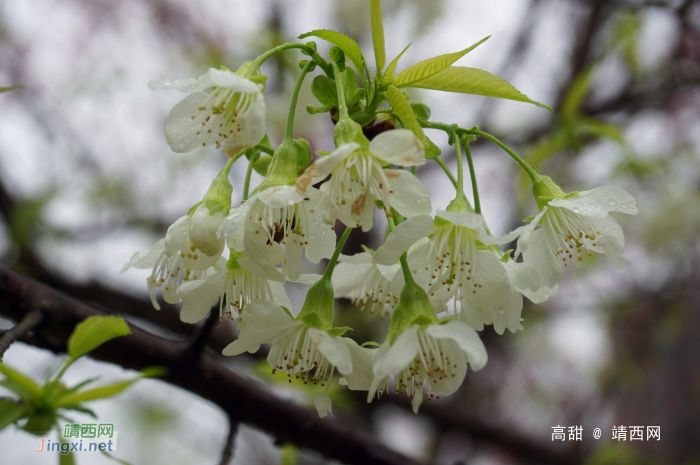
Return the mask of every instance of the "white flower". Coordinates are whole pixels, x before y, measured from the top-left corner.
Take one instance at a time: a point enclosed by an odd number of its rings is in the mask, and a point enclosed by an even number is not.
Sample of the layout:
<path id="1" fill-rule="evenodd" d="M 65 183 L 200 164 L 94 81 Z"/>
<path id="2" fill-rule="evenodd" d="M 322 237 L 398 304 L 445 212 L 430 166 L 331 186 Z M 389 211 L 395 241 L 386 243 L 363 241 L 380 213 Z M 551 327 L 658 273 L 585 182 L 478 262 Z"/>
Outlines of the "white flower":
<path id="1" fill-rule="evenodd" d="M 342 375 L 349 375 L 352 371 L 352 361 L 348 347 L 340 337 L 333 336 L 327 331 L 314 328 L 303 322 L 295 320 L 289 312 L 268 300 L 254 299 L 249 306 L 249 310 L 241 314 L 235 322 L 240 334 L 239 339 L 228 345 L 223 351 L 223 355 L 237 355 L 247 351 L 253 353 L 257 351 L 261 344 L 274 343 L 267 359 L 274 372 L 278 370 L 285 371 L 289 377 L 303 378 L 305 385 L 309 379 L 315 384 L 320 383 L 324 387 L 329 380 L 335 367 Z"/>
<path id="2" fill-rule="evenodd" d="M 179 287 L 178 294 L 183 300 L 180 316 L 182 321 L 189 323 L 197 323 L 206 317 L 218 297 L 220 319 L 223 323 L 223 314 L 226 313 L 230 322 L 238 317 L 239 313 L 244 311 L 253 299 L 268 299 L 292 310 L 292 302 L 287 296 L 284 289 L 284 278 L 280 272 L 271 266 L 261 266 L 241 254 L 232 253 L 231 258 L 225 267 L 204 279 L 186 282 Z"/>
<path id="3" fill-rule="evenodd" d="M 162 286 L 164 299 L 169 303 L 174 304 L 179 303 L 180 299 L 177 293 L 178 288 L 183 280 L 195 280 L 207 277 L 219 269 L 213 266 L 204 270 L 190 270 L 180 254 L 169 255 L 166 250 L 166 238 L 160 240 L 152 247 L 134 254 L 128 263 L 124 265 L 119 274 L 125 273 L 129 268 L 146 269 L 152 268 L 152 274 L 146 279 L 152 304 L 156 310 L 160 310 L 155 293 L 155 289 Z M 225 260 L 219 259 L 216 265 L 220 267 L 225 266 Z"/>
<path id="4" fill-rule="evenodd" d="M 435 231 L 430 243 L 415 249 L 416 255 L 409 265 L 419 284 L 423 285 L 424 268 L 428 270 L 426 288 L 432 304 L 437 311 L 442 311 L 452 297 L 461 303 L 459 317 L 478 330 L 482 330 L 485 324 L 493 324 L 496 331 L 500 334 L 507 328 L 514 332 L 520 328 L 520 314 L 522 307 L 522 298 L 512 287 L 504 265 L 493 251 L 484 249 L 489 245 L 511 242 L 520 231 L 515 231 L 505 236 L 493 237 L 487 232 L 481 215 L 469 212 L 454 212 L 438 210 L 434 228 L 429 216 L 419 216 L 400 223 L 388 237 L 385 244 L 376 251 L 374 259 L 382 264 L 398 258 L 409 246 L 420 238 Z M 538 289 L 539 283 L 535 283 L 534 290 Z"/>
<path id="5" fill-rule="evenodd" d="M 285 275 L 291 280 L 298 280 L 302 273 L 302 251 L 305 250 L 307 259 L 313 263 L 317 263 L 324 258 L 330 258 L 334 250 L 336 238 L 334 229 L 319 201 L 319 192 L 315 189 L 309 189 L 304 195 L 300 195 L 293 186 L 274 186 L 252 196 L 240 207 L 231 210 L 229 215 L 221 226 L 219 236 L 226 239 L 229 247 L 240 252 L 245 250 L 247 256 L 263 265 L 275 265 L 283 261 Z M 275 233 L 283 233 L 284 251 L 275 241 Z"/>
<path id="6" fill-rule="evenodd" d="M 351 256 L 341 255 L 332 277 L 333 285 L 336 297 L 344 297 L 350 299 L 355 306 L 360 307 L 360 312 L 366 307 L 370 308 L 370 313 L 374 313 L 377 307 L 380 311 L 380 317 L 390 313 L 397 304 L 403 281 L 398 284 L 394 280 L 401 267 L 397 264 L 387 266 L 379 264 L 373 261 L 373 254 L 366 252 Z"/>
<path id="7" fill-rule="evenodd" d="M 229 70 L 220 70 L 212 68 L 198 78 L 184 81 L 173 81 L 169 79 L 149 82 L 150 89 L 167 89 L 172 88 L 191 94 L 174 106 L 167 118 L 165 132 L 168 143 L 174 152 L 183 153 L 190 152 L 198 148 L 215 145 L 218 149 L 223 145 L 233 154 L 244 148 L 256 145 L 262 140 L 265 134 L 265 103 L 259 85 Z"/>
<path id="8" fill-rule="evenodd" d="M 547 203 L 529 225 L 520 228 L 522 232 L 516 252 L 516 256 L 522 253 L 524 262 L 538 273 L 543 286 L 553 288 L 562 277 L 564 268 L 572 264 L 579 273 L 584 254 L 591 256 L 593 252 L 604 253 L 612 265 L 621 269 L 629 266 L 630 262 L 620 255 L 624 249 L 624 235 L 621 227 L 608 213 L 619 212 L 633 215 L 638 213 L 635 200 L 631 195 L 622 189 L 611 187 L 600 187 L 589 191 L 577 192 L 561 198 L 554 198 Z M 535 229 L 538 224 L 541 228 Z"/>
<path id="9" fill-rule="evenodd" d="M 412 400 L 413 409 L 416 413 L 422 401 L 424 389 L 427 397 L 453 394 L 462 383 L 467 371 L 467 363 L 471 364 L 473 370 L 479 371 L 487 363 L 487 353 L 475 330 L 463 322 L 455 320 L 442 324 L 414 325 L 403 330 L 392 344 L 387 340 L 376 352 L 373 367 L 373 377 L 368 394 L 369 403 L 377 392 L 380 396 L 384 389 L 388 388 L 389 376 L 393 375 L 396 393 L 405 392 L 407 397 Z"/>
<path id="10" fill-rule="evenodd" d="M 431 209 L 429 194 L 423 185 L 413 174 L 405 170 L 383 169 L 387 165 L 413 166 L 425 163 L 425 153 L 422 145 L 418 139 L 411 131 L 404 129 L 394 129 L 380 134 L 370 142 L 368 150 L 353 142 L 341 145 L 333 153 L 314 162 L 296 182 L 296 186 L 300 193 L 304 193 L 309 185 L 318 183 L 330 174 L 332 178 L 321 187 L 321 191 L 331 199 L 333 208 L 338 210 L 338 217 L 349 227 L 362 227 L 364 232 L 372 228 L 375 201 L 380 200 L 388 207 L 393 207 L 402 215 L 408 217 L 429 213 Z"/>
<path id="11" fill-rule="evenodd" d="M 215 264 L 223 251 L 225 241 L 217 238 L 217 232 L 225 217 L 227 211 L 223 210 L 211 214 L 205 203 L 201 203 L 196 209 L 192 215 L 185 215 L 172 224 L 165 235 L 165 249 L 169 257 L 179 255 L 187 268 L 194 270 L 204 270 Z"/>

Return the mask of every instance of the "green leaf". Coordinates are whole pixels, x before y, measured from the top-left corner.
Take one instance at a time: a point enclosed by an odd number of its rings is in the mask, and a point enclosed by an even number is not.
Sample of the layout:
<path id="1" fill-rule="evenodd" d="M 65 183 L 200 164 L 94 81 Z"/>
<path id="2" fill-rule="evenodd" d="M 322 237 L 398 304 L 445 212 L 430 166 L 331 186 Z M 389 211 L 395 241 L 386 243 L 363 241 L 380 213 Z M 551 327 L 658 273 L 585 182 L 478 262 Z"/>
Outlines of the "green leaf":
<path id="1" fill-rule="evenodd" d="M 80 403 L 114 396 L 126 389 L 142 377 L 137 377 L 133 379 L 95 388 L 78 393 L 73 393 L 61 398 L 58 404 L 58 407 L 62 407 L 65 405 L 71 405 Z"/>
<path id="2" fill-rule="evenodd" d="M 451 92 L 471 94 L 512 100 L 529 103 L 551 111 L 551 108 L 538 102 L 531 100 L 506 81 L 481 69 L 451 66 L 428 78 L 413 83 L 409 86 L 420 88 Z"/>
<path id="3" fill-rule="evenodd" d="M 335 81 L 324 75 L 318 75 L 312 80 L 311 89 L 313 95 L 326 107 L 338 107 L 338 102 L 337 93 Z"/>
<path id="4" fill-rule="evenodd" d="M 0 362 L 0 372 L 6 376 L 8 383 L 1 383 L 6 387 L 7 387 L 23 397 L 27 395 L 34 397 L 38 397 L 42 391 L 40 386 L 30 378 L 19 372 L 11 368 L 6 364 Z"/>
<path id="5" fill-rule="evenodd" d="M 578 135 L 583 135 L 588 134 L 604 138 L 610 139 L 620 144 L 624 145 L 626 142 L 624 138 L 624 134 L 622 128 L 612 123 L 600 120 L 589 118 L 580 118 L 577 122 L 576 131 Z"/>
<path id="6" fill-rule="evenodd" d="M 16 89 L 22 88 L 25 86 L 21 85 L 13 85 L 15 86 L 5 87 L 0 87 L 0 93 L 2 93 Z"/>
<path id="7" fill-rule="evenodd" d="M 386 61 L 385 43 L 384 34 L 381 11 L 381 0 L 370 0 L 371 20 L 371 25 L 374 51 L 376 59 L 377 73 L 380 73 L 384 68 Z"/>
<path id="8" fill-rule="evenodd" d="M 43 409 L 37 409 L 30 413 L 27 422 L 22 429 L 36 435 L 40 435 L 50 431 L 56 421 L 55 412 L 56 411 Z"/>
<path id="9" fill-rule="evenodd" d="M 66 405 L 59 407 L 63 409 L 78 411 L 82 413 L 84 413 L 96 419 L 97 419 L 97 416 L 95 412 L 91 409 L 79 404 L 68 404 L 70 405 Z"/>
<path id="10" fill-rule="evenodd" d="M 147 378 L 152 378 L 165 376 L 169 373 L 169 369 L 164 366 L 151 366 L 145 368 L 140 371 L 142 377 Z"/>
<path id="11" fill-rule="evenodd" d="M 382 78 L 382 85 L 388 85 L 393 83 L 394 79 L 395 70 L 398 63 L 403 54 L 407 51 L 407 49 L 411 46 L 412 42 L 407 45 L 399 55 L 393 59 L 391 63 L 388 66 Z"/>
<path id="12" fill-rule="evenodd" d="M 343 78 L 343 82 L 344 96 L 349 109 L 351 105 L 349 101 L 350 101 L 358 90 L 358 85 L 357 78 L 356 74 L 352 70 L 348 68 L 342 74 Z"/>
<path id="13" fill-rule="evenodd" d="M 334 108 L 331 106 L 327 106 L 319 107 L 313 106 L 309 104 L 306 108 L 307 112 L 312 115 L 317 114 L 328 112 L 332 110 Z M 265 173 L 259 173 L 264 176 L 266 174 L 266 170 Z"/>
<path id="14" fill-rule="evenodd" d="M 447 68 L 462 57 L 482 43 L 487 40 L 490 36 L 488 36 L 477 43 L 459 52 L 437 56 L 421 62 L 408 68 L 397 75 L 394 80 L 394 85 L 398 87 L 406 87 L 411 85 L 416 82 L 426 79 L 434 75 Z"/>
<path id="15" fill-rule="evenodd" d="M 416 117 L 425 121 L 429 120 L 431 113 L 430 108 L 426 105 L 422 103 L 415 103 L 411 102 L 410 105 L 413 112 Z"/>
<path id="16" fill-rule="evenodd" d="M 108 341 L 117 337 L 131 334 L 131 330 L 125 320 L 119 317 L 113 316 L 91 316 L 76 326 L 68 341 L 68 352 L 72 360 L 74 360 L 93 350 Z"/>
<path id="17" fill-rule="evenodd" d="M 25 407 L 20 403 L 7 399 L 0 399 L 0 431 L 9 425 L 14 423 L 25 416 Z"/>
<path id="18" fill-rule="evenodd" d="M 320 29 L 322 30 L 316 30 L 303 34 L 298 37 L 300 39 L 306 38 L 311 36 L 320 38 L 342 49 L 345 54 L 353 63 L 360 75 L 364 72 L 365 66 L 365 61 L 359 46 L 353 39 L 344 34 L 330 30 Z"/>
<path id="19" fill-rule="evenodd" d="M 390 85 L 386 91 L 387 98 L 392 108 L 405 127 L 413 132 L 424 143 L 425 137 L 422 128 L 418 122 L 412 109 L 407 99 L 399 89 L 392 85 Z"/>
<path id="20" fill-rule="evenodd" d="M 593 73 L 595 68 L 593 67 L 589 67 L 578 74 L 567 91 L 562 103 L 560 113 L 560 117 L 564 120 L 571 121 L 577 116 L 584 100 L 588 93 L 592 80 Z"/>

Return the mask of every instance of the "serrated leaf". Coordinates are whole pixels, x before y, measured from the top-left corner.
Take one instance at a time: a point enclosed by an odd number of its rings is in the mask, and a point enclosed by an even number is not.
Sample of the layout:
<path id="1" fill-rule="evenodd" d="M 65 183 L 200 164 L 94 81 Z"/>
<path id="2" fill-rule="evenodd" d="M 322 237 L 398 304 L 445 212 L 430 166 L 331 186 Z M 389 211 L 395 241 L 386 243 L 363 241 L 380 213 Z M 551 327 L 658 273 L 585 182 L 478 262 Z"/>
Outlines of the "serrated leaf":
<path id="1" fill-rule="evenodd" d="M 5 87 L 0 87 L 0 93 L 2 93 L 16 89 L 22 88 L 25 86 L 21 85 L 13 85 L 15 86 Z"/>
<path id="2" fill-rule="evenodd" d="M 14 423 L 20 419 L 25 415 L 25 407 L 21 404 L 8 399 L 0 399 L 0 431 L 9 425 Z"/>
<path id="3" fill-rule="evenodd" d="M 27 396 L 34 397 L 40 396 L 42 391 L 41 386 L 31 379 L 18 371 L 11 368 L 6 364 L 0 362 L 0 372 L 7 378 L 7 382 L 3 382 L 2 384 L 23 397 Z"/>
<path id="4" fill-rule="evenodd" d="M 374 51 L 376 59 L 377 71 L 378 73 L 382 71 L 386 63 L 385 43 L 384 34 L 381 11 L 381 0 L 370 0 L 371 23 Z"/>
<path id="5" fill-rule="evenodd" d="M 398 87 L 406 87 L 411 85 L 416 82 L 426 79 L 438 73 L 447 68 L 462 57 L 482 43 L 486 41 L 490 36 L 488 36 L 475 44 L 461 51 L 450 54 L 441 55 L 421 62 L 408 68 L 397 75 L 394 80 L 394 85 Z"/>
<path id="6" fill-rule="evenodd" d="M 382 78 L 382 85 L 388 85 L 393 83 L 394 79 L 395 70 L 398 63 L 403 54 L 407 51 L 407 49 L 411 46 L 412 42 L 407 45 L 399 55 L 393 59 L 391 63 L 388 66 Z"/>
<path id="7" fill-rule="evenodd" d="M 335 81 L 324 75 L 318 75 L 312 80 L 311 89 L 313 95 L 326 107 L 338 107 L 337 91 Z"/>
<path id="8" fill-rule="evenodd" d="M 532 104 L 551 111 L 551 108 L 538 102 L 531 100 L 506 81 L 492 74 L 477 68 L 451 66 L 428 78 L 409 85 L 412 87 L 485 96 L 513 100 Z"/>
<path id="9" fill-rule="evenodd" d="M 84 355 L 110 340 L 114 338 L 131 334 L 131 330 L 125 320 L 119 317 L 113 316 L 91 316 L 76 326 L 68 341 L 68 352 L 72 360 L 74 360 Z"/>
<path id="10" fill-rule="evenodd" d="M 387 98 L 392 108 L 405 127 L 413 131 L 420 140 L 424 142 L 425 136 L 421 127 L 417 120 L 407 99 L 399 89 L 392 85 L 390 85 L 386 91 Z"/>
<path id="11" fill-rule="evenodd" d="M 365 61 L 360 48 L 356 41 L 344 34 L 335 31 L 322 29 L 323 30 L 315 30 L 301 35 L 297 38 L 301 39 L 313 36 L 327 41 L 340 48 L 344 53 L 353 63 L 360 75 L 364 72 L 365 66 Z"/>

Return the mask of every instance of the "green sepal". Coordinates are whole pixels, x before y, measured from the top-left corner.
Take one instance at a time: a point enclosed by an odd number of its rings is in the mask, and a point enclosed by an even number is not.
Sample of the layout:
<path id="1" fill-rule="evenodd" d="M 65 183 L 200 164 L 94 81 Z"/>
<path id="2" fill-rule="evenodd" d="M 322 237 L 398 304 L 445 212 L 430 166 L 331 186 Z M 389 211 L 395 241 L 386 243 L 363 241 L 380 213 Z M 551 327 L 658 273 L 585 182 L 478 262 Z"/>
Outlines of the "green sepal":
<path id="1" fill-rule="evenodd" d="M 536 197 L 536 202 L 539 210 L 542 211 L 542 210 L 550 201 L 554 200 L 555 197 L 549 197 L 539 196 L 541 197 Z"/>
<path id="2" fill-rule="evenodd" d="M 446 211 L 451 212 L 474 212 L 466 197 L 463 192 L 457 192 L 456 197 L 447 205 Z"/>
<path id="3" fill-rule="evenodd" d="M 263 86 L 262 92 L 264 92 L 266 87 L 266 82 L 269 76 L 265 75 L 258 75 L 260 76 L 256 76 L 248 77 L 247 79 L 257 84 L 262 84 Z"/>
<path id="4" fill-rule="evenodd" d="M 0 93 L 2 93 L 16 89 L 19 89 L 25 87 L 22 85 L 13 85 L 15 86 L 5 87 L 0 87 Z"/>
<path id="5" fill-rule="evenodd" d="M 309 114 L 314 115 L 316 114 L 325 113 L 330 111 L 334 108 L 331 106 L 327 106 L 319 107 L 308 104 L 306 107 L 306 110 Z"/>
<path id="6" fill-rule="evenodd" d="M 345 332 L 354 330 L 353 329 L 353 328 L 348 326 L 345 326 L 341 327 L 334 327 L 328 330 L 327 329 L 328 335 L 329 334 L 334 337 L 338 337 L 342 336 Z"/>
<path id="7" fill-rule="evenodd" d="M 258 159 L 253 162 L 253 169 L 259 174 L 266 177 L 269 167 L 272 160 L 272 156 L 267 154 L 261 154 Z"/>
<path id="8" fill-rule="evenodd" d="M 288 308 L 284 306 L 280 306 L 293 320 L 295 319 L 292 313 Z"/>
<path id="9" fill-rule="evenodd" d="M 293 141 L 298 152 L 298 174 L 301 175 L 309 165 L 312 159 L 312 151 L 309 143 L 306 139 L 300 138 L 298 139 L 294 139 Z"/>
<path id="10" fill-rule="evenodd" d="M 402 331 L 416 324 L 421 326 L 438 323 L 437 317 L 425 291 L 418 285 L 414 282 L 407 282 L 401 292 L 399 302 L 394 311 L 391 320 L 386 340 L 393 344 Z"/>
<path id="11" fill-rule="evenodd" d="M 298 176 L 298 165 L 299 153 L 293 141 L 284 142 L 276 149 L 269 166 L 265 180 L 253 191 L 256 192 L 261 192 L 268 188 L 273 186 L 293 184 Z"/>
<path id="12" fill-rule="evenodd" d="M 515 249 L 510 249 L 503 253 L 499 260 L 504 263 L 508 263 L 510 259 L 510 255 L 514 250 Z"/>
<path id="13" fill-rule="evenodd" d="M 320 317 L 317 313 L 308 313 L 304 315 L 297 318 L 298 321 L 301 321 L 311 327 L 318 329 L 324 329 L 323 322 Z"/>
<path id="14" fill-rule="evenodd" d="M 381 347 L 381 344 L 373 341 L 368 341 L 361 344 L 361 347 L 369 347 L 367 346 L 376 347 Z"/>
<path id="15" fill-rule="evenodd" d="M 212 182 L 203 200 L 211 215 L 222 210 L 227 214 L 231 206 L 231 197 L 233 190 L 233 188 L 228 178 L 228 171 L 222 170 Z"/>
<path id="16" fill-rule="evenodd" d="M 330 277 L 323 277 L 311 286 L 308 292 L 302 309 L 296 319 L 318 329 L 329 330 L 333 327 L 334 295 L 334 291 Z"/>
<path id="17" fill-rule="evenodd" d="M 233 249 L 229 249 L 230 255 L 226 265 L 228 270 L 233 270 L 241 268 L 241 264 L 238 264 L 238 259 L 243 257 L 246 255 L 242 252 L 238 252 Z"/>
<path id="18" fill-rule="evenodd" d="M 204 201 L 203 199 L 202 201 L 200 201 L 195 204 L 188 209 L 187 214 L 188 216 L 192 216 L 196 210 Z"/>
<path id="19" fill-rule="evenodd" d="M 526 217 L 523 221 L 524 222 L 532 222 L 535 218 L 537 216 L 528 216 L 530 217 Z"/>
<path id="20" fill-rule="evenodd" d="M 321 157 L 329 155 L 333 152 L 327 151 L 317 151 L 316 153 Z"/>

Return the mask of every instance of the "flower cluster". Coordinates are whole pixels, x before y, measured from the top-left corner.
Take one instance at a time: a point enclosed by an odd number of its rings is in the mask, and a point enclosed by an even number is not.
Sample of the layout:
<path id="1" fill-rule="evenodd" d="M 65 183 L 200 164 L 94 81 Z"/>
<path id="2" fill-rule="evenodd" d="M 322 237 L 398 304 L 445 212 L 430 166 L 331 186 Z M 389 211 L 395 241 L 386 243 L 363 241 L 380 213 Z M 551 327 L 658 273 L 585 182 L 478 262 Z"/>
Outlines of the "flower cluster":
<path id="1" fill-rule="evenodd" d="M 219 319 L 233 321 L 240 334 L 222 353 L 233 356 L 271 344 L 267 359 L 272 369 L 304 383 L 320 384 L 324 389 L 312 399 L 321 417 L 332 411 L 327 391 L 337 369 L 341 385 L 368 392 L 368 401 L 390 389 L 407 395 L 417 412 L 422 400 L 454 393 L 464 381 L 469 364 L 475 372 L 485 366 L 488 354 L 478 334 L 489 324 L 499 334 L 523 330 L 523 296 L 538 304 L 555 295 L 567 266 L 579 272 L 585 258 L 602 252 L 614 267 L 624 268 L 630 265 L 621 255 L 625 244 L 622 229 L 609 213 L 637 214 L 634 197 L 619 188 L 605 187 L 565 194 L 550 178 L 537 173 L 511 150 L 506 150 L 530 175 L 539 212 L 527 224 L 503 236 L 492 236 L 482 214 L 468 145 L 474 137 L 495 138 L 474 128 L 466 129 L 430 121 L 427 106 L 410 102 L 399 87 L 426 87 L 440 90 L 439 73 L 451 63 L 427 60 L 395 75 L 397 59 L 388 67 L 378 61 L 374 77 L 353 60 L 364 86 L 358 89 L 358 74 L 345 65 L 344 56 L 356 56 L 333 47 L 328 61 L 318 54 L 314 42 L 279 46 L 236 71 L 211 69 L 195 80 L 151 82 L 153 89 L 172 88 L 189 94 L 169 112 L 164 135 L 174 152 L 188 152 L 213 145 L 229 158 L 204 197 L 168 229 L 166 236 L 149 249 L 135 254 L 121 272 L 133 267 L 152 270 L 147 283 L 153 305 L 159 310 L 156 289 L 161 287 L 164 300 L 181 304 L 181 320 L 196 324 L 218 307 Z M 292 100 L 285 136 L 278 147 L 273 147 L 266 136 L 263 62 L 276 53 L 296 47 L 311 58 L 300 63 L 302 69 Z M 296 102 L 304 77 L 318 67 L 324 72 L 315 78 L 312 90 L 324 107 L 309 107 L 310 114 L 330 112 L 336 124 L 333 134 L 336 149 L 313 160 L 307 142 L 292 138 Z M 391 319 L 388 333 L 383 344 L 359 343 L 343 334 L 353 328 L 332 326 L 336 297 L 347 298 L 358 307 Z M 433 213 L 429 192 L 416 175 L 416 166 L 434 162 L 441 166 L 456 189 L 455 199 Z M 372 230 L 377 209 L 386 215 L 389 232 L 380 248 L 349 256 L 340 253 L 352 229 Z M 426 128 L 446 131 L 457 152 L 458 169 L 456 178 L 439 159 L 439 150 L 422 131 Z M 231 207 L 233 188 L 228 177 L 234 162 L 245 157 L 249 164 L 241 205 Z M 311 284 L 303 308 L 296 313 L 283 285 L 290 281 Z M 464 194 L 463 149 L 466 153 L 474 190 L 474 206 Z M 323 275 L 304 273 L 304 258 L 313 264 L 329 259 Z M 264 181 L 249 193 L 250 172 L 253 168 L 265 175 Z M 499 246 L 517 241 L 517 248 L 504 253 Z M 334 226 L 345 226 L 339 241 Z M 509 89 L 504 80 L 498 89 Z"/>

